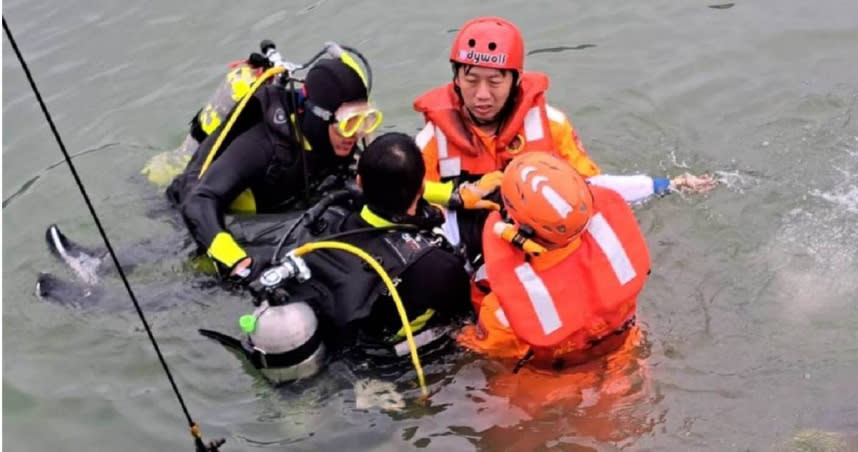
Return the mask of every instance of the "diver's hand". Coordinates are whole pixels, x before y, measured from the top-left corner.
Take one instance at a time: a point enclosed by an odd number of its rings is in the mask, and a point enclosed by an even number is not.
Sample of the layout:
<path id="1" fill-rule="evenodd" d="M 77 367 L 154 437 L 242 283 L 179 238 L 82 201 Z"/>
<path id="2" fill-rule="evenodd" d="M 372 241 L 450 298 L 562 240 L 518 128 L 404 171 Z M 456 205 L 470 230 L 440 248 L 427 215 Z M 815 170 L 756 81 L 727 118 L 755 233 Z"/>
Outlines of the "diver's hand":
<path id="1" fill-rule="evenodd" d="M 230 273 L 230 277 L 234 278 L 243 279 L 249 277 L 251 272 L 251 267 L 253 260 L 251 257 L 246 257 L 237 263 L 232 269 Z"/>
<path id="2" fill-rule="evenodd" d="M 245 285 L 250 283 L 259 277 L 266 267 L 266 262 L 262 259 L 258 259 L 248 256 L 236 263 L 231 270 L 229 274 L 229 279 L 233 282 Z"/>
<path id="3" fill-rule="evenodd" d="M 704 174 L 697 176 L 687 173 L 671 179 L 670 184 L 670 189 L 687 193 L 705 193 L 711 190 L 717 185 L 717 181 L 708 174 Z"/>
<path id="4" fill-rule="evenodd" d="M 479 209 L 486 210 L 500 210 L 500 206 L 498 203 L 485 199 L 500 187 L 503 177 L 502 171 L 494 171 L 483 175 L 478 181 L 471 183 L 464 183 L 453 193 L 448 204 L 451 208 L 463 208 L 469 210 Z"/>

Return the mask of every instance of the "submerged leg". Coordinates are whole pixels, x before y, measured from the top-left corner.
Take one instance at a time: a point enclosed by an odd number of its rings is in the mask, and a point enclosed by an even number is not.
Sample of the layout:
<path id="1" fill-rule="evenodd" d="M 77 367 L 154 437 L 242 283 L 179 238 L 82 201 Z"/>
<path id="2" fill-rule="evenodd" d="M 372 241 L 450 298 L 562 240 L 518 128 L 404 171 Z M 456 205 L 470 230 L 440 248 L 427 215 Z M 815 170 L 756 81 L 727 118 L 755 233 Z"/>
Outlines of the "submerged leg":
<path id="1" fill-rule="evenodd" d="M 69 240 L 59 229 L 56 225 L 50 225 L 46 231 L 46 240 L 52 253 L 59 257 L 75 274 L 79 278 L 85 283 L 93 286 L 99 282 L 98 271 L 103 261 L 105 253 L 89 250 Z"/>
<path id="2" fill-rule="evenodd" d="M 79 283 L 70 282 L 48 273 L 39 273 L 35 287 L 35 292 L 38 297 L 47 301 L 70 307 L 83 307 L 97 303 L 102 298 L 103 292 L 102 288 Z"/>

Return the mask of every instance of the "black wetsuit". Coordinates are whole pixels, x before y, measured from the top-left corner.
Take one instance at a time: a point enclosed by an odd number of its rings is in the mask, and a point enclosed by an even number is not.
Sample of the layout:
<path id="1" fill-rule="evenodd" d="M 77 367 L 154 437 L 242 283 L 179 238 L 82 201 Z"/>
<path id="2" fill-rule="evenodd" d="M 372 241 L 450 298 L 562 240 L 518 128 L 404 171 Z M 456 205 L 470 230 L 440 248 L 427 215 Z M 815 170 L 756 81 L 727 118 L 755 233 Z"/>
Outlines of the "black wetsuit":
<path id="1" fill-rule="evenodd" d="M 245 190 L 249 190 L 253 200 L 251 213 L 263 213 L 280 212 L 301 207 L 305 191 L 318 195 L 318 185 L 324 180 L 345 180 L 348 176 L 348 165 L 354 161 L 351 157 L 337 158 L 330 149 L 299 150 L 290 117 L 293 113 L 293 103 L 288 97 L 292 95 L 281 87 L 270 84 L 260 88 L 251 99 L 221 145 L 217 155 L 200 179 L 199 172 L 220 131 L 216 131 L 203 141 L 183 173 L 175 179 L 167 190 L 167 197 L 175 205 L 179 207 L 191 233 L 198 243 L 207 248 L 218 233 L 225 231 L 224 215 L 232 202 Z M 305 179 L 305 165 L 308 173 Z"/>
<path id="2" fill-rule="evenodd" d="M 465 314 L 471 310 L 469 286 L 469 276 L 464 267 L 464 260 L 447 249 L 437 246 L 432 246 L 425 255 L 409 266 L 399 277 L 400 283 L 396 286 L 411 321 L 429 309 L 435 310 L 437 317 L 435 321 L 447 322 L 453 317 Z M 361 331 L 374 338 L 386 338 L 397 332 L 402 326 L 394 301 L 390 295 L 382 295 L 373 303 L 370 315 L 357 321 Z M 343 231 L 355 230 L 370 227 L 359 215 L 352 213 L 343 224 Z"/>
<path id="3" fill-rule="evenodd" d="M 441 236 L 416 228 L 396 229 L 376 228 L 362 218 L 360 214 L 340 207 L 333 207 L 321 218 L 325 223 L 322 230 L 299 226 L 294 235 L 295 239 L 287 242 L 286 249 L 292 249 L 298 244 L 322 239 L 333 234 L 339 235 L 336 240 L 356 245 L 377 259 L 394 280 L 410 321 L 424 314 L 430 309 L 434 311 L 425 327 L 448 324 L 451 319 L 471 313 L 469 276 L 464 267 L 464 259 L 455 253 Z M 402 327 L 396 306 L 376 273 L 356 257 L 339 250 L 319 250 L 304 257 L 313 275 L 310 281 L 287 288 L 293 298 L 307 300 L 317 309 L 326 331 L 326 341 L 337 347 L 353 345 L 358 338 L 381 347 L 390 346 L 400 338 L 391 340 Z M 272 223 L 261 218 L 247 219 L 230 226 L 241 245 L 256 255 L 271 254 L 271 250 L 292 221 L 272 227 Z M 350 235 L 349 231 L 362 231 Z"/>

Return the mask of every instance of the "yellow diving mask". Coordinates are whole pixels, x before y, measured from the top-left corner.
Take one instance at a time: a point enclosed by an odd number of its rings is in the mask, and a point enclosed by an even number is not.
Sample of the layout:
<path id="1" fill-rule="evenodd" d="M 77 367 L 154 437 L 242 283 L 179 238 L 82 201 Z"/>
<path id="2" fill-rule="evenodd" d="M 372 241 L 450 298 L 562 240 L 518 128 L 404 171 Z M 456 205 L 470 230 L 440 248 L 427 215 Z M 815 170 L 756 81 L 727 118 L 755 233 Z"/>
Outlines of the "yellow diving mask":
<path id="1" fill-rule="evenodd" d="M 383 120 L 383 113 L 370 104 L 358 105 L 343 105 L 333 113 L 308 100 L 304 103 L 308 111 L 326 121 L 332 124 L 336 124 L 336 130 L 343 138 L 350 138 L 356 135 L 367 135 L 377 130 Z"/>

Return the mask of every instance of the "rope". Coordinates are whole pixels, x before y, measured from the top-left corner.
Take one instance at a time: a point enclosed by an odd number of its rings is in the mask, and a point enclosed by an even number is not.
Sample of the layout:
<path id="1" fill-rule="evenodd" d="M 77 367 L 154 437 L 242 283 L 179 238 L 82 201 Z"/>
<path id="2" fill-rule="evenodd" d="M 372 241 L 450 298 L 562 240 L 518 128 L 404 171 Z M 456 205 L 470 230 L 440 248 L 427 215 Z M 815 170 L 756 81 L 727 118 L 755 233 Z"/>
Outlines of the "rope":
<path id="1" fill-rule="evenodd" d="M 202 435 L 198 426 L 192 419 L 190 414 L 148 323 L 112 246 L 75 167 L 38 89 L 27 64 L 9 28 L 4 15 L 2 21 L 4 30 L 15 53 L 24 71 L 27 79 L 46 119 L 76 183 L 103 240 L 124 285 L 132 301 L 160 362 L 167 376 L 189 425 L 193 437 L 198 451 L 202 445 L 202 450 L 216 450 L 216 445 L 219 441 L 212 442 L 208 448 L 202 442 Z"/>

